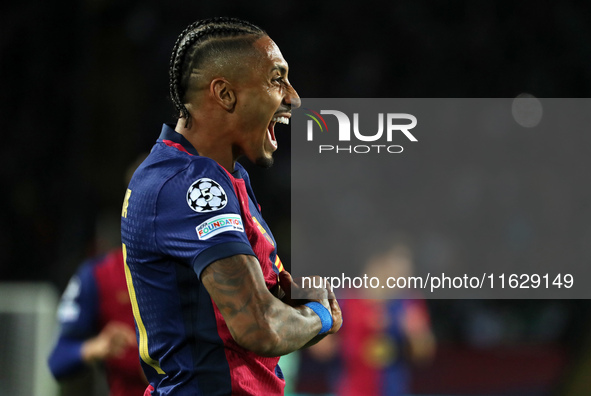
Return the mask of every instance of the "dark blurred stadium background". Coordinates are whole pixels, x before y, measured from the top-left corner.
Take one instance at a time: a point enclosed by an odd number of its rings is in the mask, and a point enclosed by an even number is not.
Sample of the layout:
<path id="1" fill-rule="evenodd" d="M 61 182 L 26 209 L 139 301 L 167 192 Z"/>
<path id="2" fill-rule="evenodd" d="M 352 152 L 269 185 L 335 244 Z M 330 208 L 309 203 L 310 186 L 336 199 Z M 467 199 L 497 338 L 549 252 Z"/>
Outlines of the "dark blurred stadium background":
<path id="1" fill-rule="evenodd" d="M 302 97 L 510 97 L 526 92 L 539 97 L 589 97 L 591 92 L 591 3 L 580 1 L 459 1 L 439 2 L 419 0 L 344 2 L 340 1 L 242 2 L 63 0 L 57 2 L 26 0 L 5 2 L 0 7 L 0 112 L 4 130 L 0 156 L 0 179 L 4 185 L 0 199 L 0 281 L 47 281 L 61 291 L 81 260 L 118 242 L 118 220 L 125 187 L 125 171 L 140 154 L 146 152 L 157 138 L 162 122 L 171 122 L 175 115 L 168 99 L 168 56 L 178 33 L 193 20 L 223 15 L 245 18 L 265 28 L 280 47 L 291 67 L 290 80 Z M 591 380 L 581 381 L 590 357 L 589 301 L 429 301 L 439 349 L 433 366 L 418 373 L 417 392 L 477 394 L 482 391 L 500 394 L 513 383 L 532 383 L 514 394 L 591 394 Z M 249 166 L 255 190 L 287 259 L 289 255 L 289 139 L 287 127 L 280 131 L 276 168 L 262 172 Z M 556 204 L 566 215 L 589 214 L 589 203 L 576 209 L 569 194 L 558 194 Z M 523 193 L 519 201 L 524 205 L 537 200 L 534 190 Z M 553 235 L 540 235 L 535 243 L 542 245 L 552 242 Z M 581 265 L 588 265 L 589 257 L 580 257 Z M 589 241 L 590 228 L 583 230 Z"/>

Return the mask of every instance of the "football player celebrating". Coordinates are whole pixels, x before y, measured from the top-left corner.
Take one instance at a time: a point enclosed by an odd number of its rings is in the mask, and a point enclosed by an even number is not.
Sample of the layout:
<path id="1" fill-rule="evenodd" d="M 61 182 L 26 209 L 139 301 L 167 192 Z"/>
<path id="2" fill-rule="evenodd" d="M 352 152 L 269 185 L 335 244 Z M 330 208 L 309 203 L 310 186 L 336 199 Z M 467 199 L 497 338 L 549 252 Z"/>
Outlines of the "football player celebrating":
<path id="1" fill-rule="evenodd" d="M 317 299 L 297 302 L 287 298 L 292 284 L 291 276 L 283 269 L 272 234 L 261 214 L 259 205 L 250 185 L 249 176 L 237 160 L 241 155 L 264 168 L 273 164 L 273 153 L 278 147 L 274 129 L 276 123 L 288 123 L 292 109 L 300 105 L 299 97 L 288 81 L 288 66 L 278 47 L 262 29 L 247 22 L 228 18 L 216 18 L 196 22 L 181 33 L 174 47 L 170 65 L 170 95 L 179 113 L 177 125 L 164 125 L 160 137 L 148 157 L 134 174 L 126 194 L 122 214 L 122 237 L 127 279 L 137 330 L 141 364 L 150 383 L 147 394 L 165 395 L 282 395 L 285 383 L 278 362 L 280 356 L 317 342 L 328 334 L 337 332 L 342 322 L 339 306 L 330 289 L 317 290 Z M 276 293 L 281 288 L 287 295 Z"/>

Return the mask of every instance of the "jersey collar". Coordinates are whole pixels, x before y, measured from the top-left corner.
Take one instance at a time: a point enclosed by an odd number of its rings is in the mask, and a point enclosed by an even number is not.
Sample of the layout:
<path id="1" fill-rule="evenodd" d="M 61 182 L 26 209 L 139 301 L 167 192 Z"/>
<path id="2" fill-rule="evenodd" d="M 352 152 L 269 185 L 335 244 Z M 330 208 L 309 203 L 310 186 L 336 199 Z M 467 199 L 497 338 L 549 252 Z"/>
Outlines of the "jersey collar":
<path id="1" fill-rule="evenodd" d="M 197 151 L 185 137 L 179 133 L 175 131 L 173 125 L 169 124 L 163 124 L 162 130 L 158 140 L 159 142 L 166 140 L 179 144 L 190 154 L 195 155 L 199 155 Z"/>
<path id="2" fill-rule="evenodd" d="M 198 152 L 184 136 L 174 130 L 174 126 L 171 124 L 163 124 L 162 130 L 160 135 L 158 139 L 159 142 L 163 142 L 170 146 L 168 142 L 172 141 L 174 143 L 179 145 L 187 152 L 192 155 L 199 156 Z M 244 179 L 245 177 L 246 171 L 240 163 L 236 162 L 235 169 L 231 174 L 234 178 L 239 179 Z"/>

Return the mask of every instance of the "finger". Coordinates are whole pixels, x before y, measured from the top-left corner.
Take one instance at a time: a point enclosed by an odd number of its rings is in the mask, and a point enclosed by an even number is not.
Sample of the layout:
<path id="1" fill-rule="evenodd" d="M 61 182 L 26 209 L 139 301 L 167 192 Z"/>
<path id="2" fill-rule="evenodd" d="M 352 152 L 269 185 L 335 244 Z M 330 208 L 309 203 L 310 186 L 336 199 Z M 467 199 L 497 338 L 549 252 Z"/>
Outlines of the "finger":
<path id="1" fill-rule="evenodd" d="M 331 288 L 328 288 L 327 291 L 328 292 L 327 295 L 329 300 L 336 300 L 336 296 L 334 292 Z"/>
<path id="2" fill-rule="evenodd" d="M 342 316 L 342 312 L 339 305 L 337 300 L 336 299 L 333 299 L 329 300 L 330 307 L 333 314 L 333 316 L 337 316 L 341 317 Z"/>
<path id="3" fill-rule="evenodd" d="M 307 299 L 314 300 L 327 300 L 328 298 L 328 291 L 325 289 L 307 289 L 305 295 Z"/>
<path id="4" fill-rule="evenodd" d="M 332 292 L 332 286 L 330 282 L 325 278 L 324 287 L 330 292 Z"/>
<path id="5" fill-rule="evenodd" d="M 289 272 L 284 270 L 284 271 L 280 272 L 279 275 L 279 285 L 280 287 L 286 295 L 291 296 L 291 291 L 293 280 L 290 273 Z"/>
<path id="6" fill-rule="evenodd" d="M 338 303 L 336 299 L 331 299 L 333 300 L 329 300 L 331 311 L 333 318 L 333 325 L 328 333 L 332 334 L 336 333 L 340 328 L 342 325 L 342 312 Z"/>
<path id="7" fill-rule="evenodd" d="M 296 288 L 299 289 L 302 287 L 300 286 L 302 283 L 302 277 L 295 278 L 295 280 L 292 276 L 292 288 Z M 290 276 L 291 278 L 291 273 Z"/>

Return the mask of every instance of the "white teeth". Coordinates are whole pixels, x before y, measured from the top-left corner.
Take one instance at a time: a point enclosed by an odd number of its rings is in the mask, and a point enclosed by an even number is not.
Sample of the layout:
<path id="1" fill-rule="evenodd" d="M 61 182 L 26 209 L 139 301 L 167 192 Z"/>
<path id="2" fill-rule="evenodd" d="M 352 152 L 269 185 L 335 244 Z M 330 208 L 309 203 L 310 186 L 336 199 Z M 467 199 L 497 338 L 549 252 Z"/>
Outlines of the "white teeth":
<path id="1" fill-rule="evenodd" d="M 289 118 L 285 117 L 275 117 L 271 120 L 274 122 L 276 122 L 288 125 L 289 123 Z"/>

